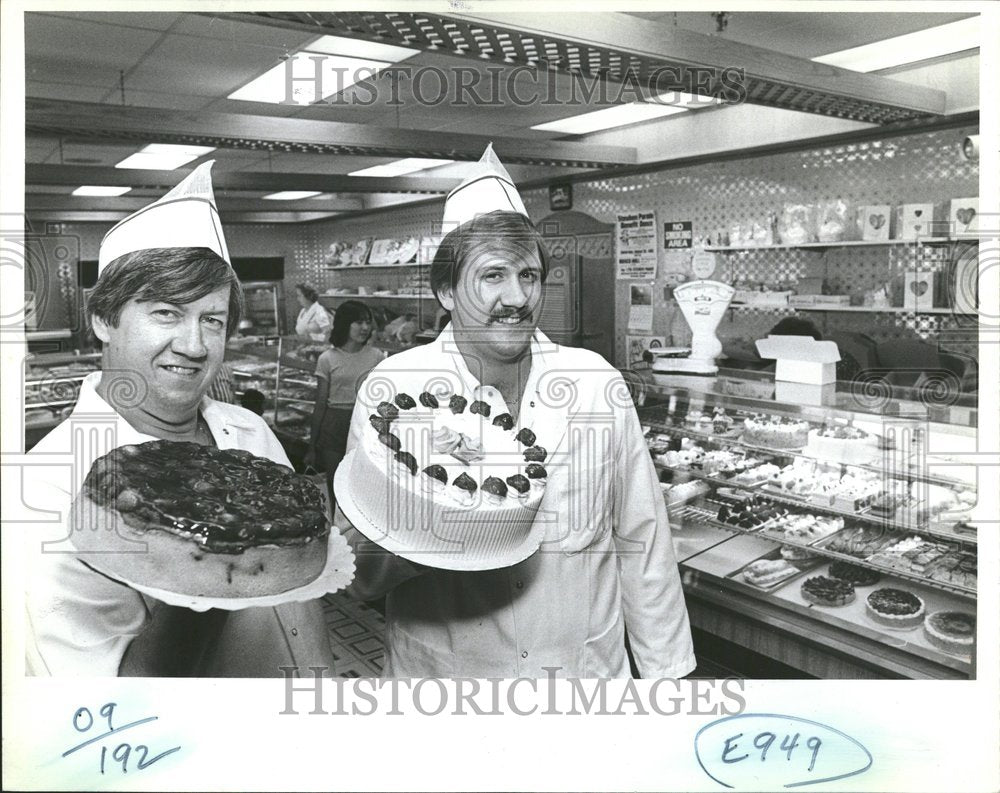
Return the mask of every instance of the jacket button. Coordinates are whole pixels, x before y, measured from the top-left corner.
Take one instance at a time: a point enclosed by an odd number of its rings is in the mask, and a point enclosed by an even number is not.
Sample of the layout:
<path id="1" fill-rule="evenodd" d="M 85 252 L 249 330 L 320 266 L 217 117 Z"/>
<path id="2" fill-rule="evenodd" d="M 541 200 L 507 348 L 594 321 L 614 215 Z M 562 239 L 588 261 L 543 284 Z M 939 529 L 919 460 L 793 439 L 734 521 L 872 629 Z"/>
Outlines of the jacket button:
<path id="1" fill-rule="evenodd" d="M 533 401 L 532 401 L 529 403 L 532 408 L 536 407 L 535 406 L 535 402 Z"/>
<path id="2" fill-rule="evenodd" d="M 297 636 L 298 634 L 298 632 L 296 628 L 292 628 L 291 631 L 290 631 L 293 636 Z"/>
<path id="3" fill-rule="evenodd" d="M 526 651 L 522 651 L 521 655 L 522 659 L 526 659 L 528 656 L 528 652 Z"/>
<path id="4" fill-rule="evenodd" d="M 517 581 L 514 586 L 518 589 L 522 589 L 523 587 L 523 581 Z"/>

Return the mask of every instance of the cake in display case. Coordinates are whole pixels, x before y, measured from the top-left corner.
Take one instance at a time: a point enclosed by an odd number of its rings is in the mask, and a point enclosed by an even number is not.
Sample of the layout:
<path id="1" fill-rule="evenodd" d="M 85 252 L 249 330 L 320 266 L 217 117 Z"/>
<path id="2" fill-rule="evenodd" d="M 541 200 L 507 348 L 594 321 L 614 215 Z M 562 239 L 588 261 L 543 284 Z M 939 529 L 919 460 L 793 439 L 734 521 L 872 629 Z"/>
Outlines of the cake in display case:
<path id="1" fill-rule="evenodd" d="M 974 675 L 977 581 L 977 530 L 969 520 L 977 497 L 974 470 L 950 464 L 938 450 L 975 442 L 975 428 L 930 421 L 926 414 L 908 419 L 905 400 L 888 414 L 845 409 L 845 399 L 830 407 L 783 404 L 768 398 L 722 393 L 714 379 L 699 387 L 655 385 L 644 389 L 640 418 L 664 491 L 693 625 L 801 670 L 804 676 L 845 677 L 967 678 Z"/>

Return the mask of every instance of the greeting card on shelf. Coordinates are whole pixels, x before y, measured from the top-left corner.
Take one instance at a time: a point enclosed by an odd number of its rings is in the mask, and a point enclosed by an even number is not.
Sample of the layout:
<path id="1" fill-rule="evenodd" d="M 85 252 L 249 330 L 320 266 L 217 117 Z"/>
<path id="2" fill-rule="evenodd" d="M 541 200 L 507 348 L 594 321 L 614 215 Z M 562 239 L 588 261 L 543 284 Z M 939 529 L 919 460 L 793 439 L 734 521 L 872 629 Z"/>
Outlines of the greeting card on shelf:
<path id="1" fill-rule="evenodd" d="M 892 208 L 888 205 L 867 205 L 858 208 L 858 224 L 861 229 L 862 240 L 876 242 L 890 240 L 890 232 Z"/>
<path id="2" fill-rule="evenodd" d="M 918 312 L 933 308 L 934 282 L 934 272 L 910 271 L 905 274 L 903 308 Z"/>
<path id="3" fill-rule="evenodd" d="M 952 236 L 959 236 L 974 235 L 978 233 L 979 219 L 979 200 L 977 196 L 973 198 L 951 199 L 949 217 L 951 225 Z"/>

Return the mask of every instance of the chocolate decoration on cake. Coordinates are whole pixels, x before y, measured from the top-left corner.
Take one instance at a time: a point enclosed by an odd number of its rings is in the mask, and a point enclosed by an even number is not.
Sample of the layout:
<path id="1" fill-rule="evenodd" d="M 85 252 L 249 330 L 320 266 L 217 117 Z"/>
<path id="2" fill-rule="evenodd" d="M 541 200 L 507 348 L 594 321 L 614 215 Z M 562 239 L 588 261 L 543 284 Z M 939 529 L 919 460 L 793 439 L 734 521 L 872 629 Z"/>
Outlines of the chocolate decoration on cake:
<path id="1" fill-rule="evenodd" d="M 401 442 L 397 435 L 387 432 L 379 433 L 379 441 L 394 452 L 399 452 L 401 447 Z"/>
<path id="2" fill-rule="evenodd" d="M 432 394 L 424 390 L 419 396 L 419 400 L 420 404 L 426 407 L 434 409 L 439 407 L 438 399 Z"/>
<path id="3" fill-rule="evenodd" d="M 464 411 L 468 401 L 460 395 L 456 394 L 451 397 L 449 403 L 449 407 L 454 414 L 460 414 Z"/>
<path id="4" fill-rule="evenodd" d="M 493 420 L 492 424 L 506 431 L 513 429 L 514 423 L 513 417 L 508 413 L 503 413 L 497 415 Z"/>
<path id="5" fill-rule="evenodd" d="M 478 414 L 488 418 L 491 413 L 491 408 L 489 404 L 481 400 L 477 400 L 471 403 L 470 412 L 474 414 Z"/>
<path id="6" fill-rule="evenodd" d="M 391 421 L 381 416 L 372 414 L 369 420 L 372 425 L 380 435 L 389 431 L 391 427 Z"/>
<path id="7" fill-rule="evenodd" d="M 423 473 L 431 478 L 440 482 L 443 484 L 447 484 L 447 472 L 445 468 L 438 464 L 432 464 L 424 469 Z"/>
<path id="8" fill-rule="evenodd" d="M 543 447 L 535 445 L 524 451 L 524 459 L 529 462 L 544 462 L 547 456 L 547 452 Z"/>
<path id="9" fill-rule="evenodd" d="M 394 404 L 382 401 L 377 407 L 377 411 L 380 416 L 391 421 L 397 418 L 399 414 L 398 408 Z"/>
<path id="10" fill-rule="evenodd" d="M 527 493 L 530 488 L 530 482 L 524 475 L 516 474 L 507 478 L 506 483 L 517 492 L 522 494 Z"/>
<path id="11" fill-rule="evenodd" d="M 454 480 L 453 485 L 470 493 L 474 493 L 477 489 L 477 484 L 468 474 L 463 472 Z"/>
<path id="12" fill-rule="evenodd" d="M 418 468 L 417 462 L 414 456 L 410 452 L 396 452 L 395 458 L 396 460 L 407 467 L 412 475 L 416 475 Z"/>
<path id="13" fill-rule="evenodd" d="M 527 465 L 525 473 L 529 479 L 542 479 L 547 477 L 547 471 L 542 465 L 535 463 Z"/>
<path id="14" fill-rule="evenodd" d="M 520 442 L 521 444 L 529 447 L 534 445 L 536 441 L 536 436 L 529 428 L 522 428 L 516 436 L 516 440 Z"/>
<path id="15" fill-rule="evenodd" d="M 507 486 L 500 478 L 491 476 L 489 477 L 483 482 L 482 487 L 483 492 L 491 494 L 502 498 L 507 495 Z"/>
<path id="16" fill-rule="evenodd" d="M 416 407 L 416 403 L 410 395 L 401 392 L 396 395 L 394 401 L 399 408 L 405 410 L 409 410 Z"/>

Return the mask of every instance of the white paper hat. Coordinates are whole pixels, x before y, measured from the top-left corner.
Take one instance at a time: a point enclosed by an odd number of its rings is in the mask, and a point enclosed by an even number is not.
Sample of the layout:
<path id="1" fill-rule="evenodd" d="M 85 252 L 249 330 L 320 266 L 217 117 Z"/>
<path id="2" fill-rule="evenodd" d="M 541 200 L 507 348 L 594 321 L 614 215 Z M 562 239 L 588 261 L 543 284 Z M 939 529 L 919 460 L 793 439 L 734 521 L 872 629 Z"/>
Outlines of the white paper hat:
<path id="1" fill-rule="evenodd" d="M 442 230 L 445 234 L 480 215 L 499 210 L 515 212 L 528 217 L 528 214 L 511 178 L 489 144 L 478 163 L 473 167 L 470 176 L 448 194 L 445 204 Z"/>
<path id="2" fill-rule="evenodd" d="M 118 257 L 135 251 L 154 248 L 189 247 L 207 247 L 229 262 L 229 256 L 213 192 L 210 172 L 214 161 L 208 161 L 199 166 L 162 198 L 134 213 L 114 226 L 103 238 L 99 252 L 98 273 Z"/>

